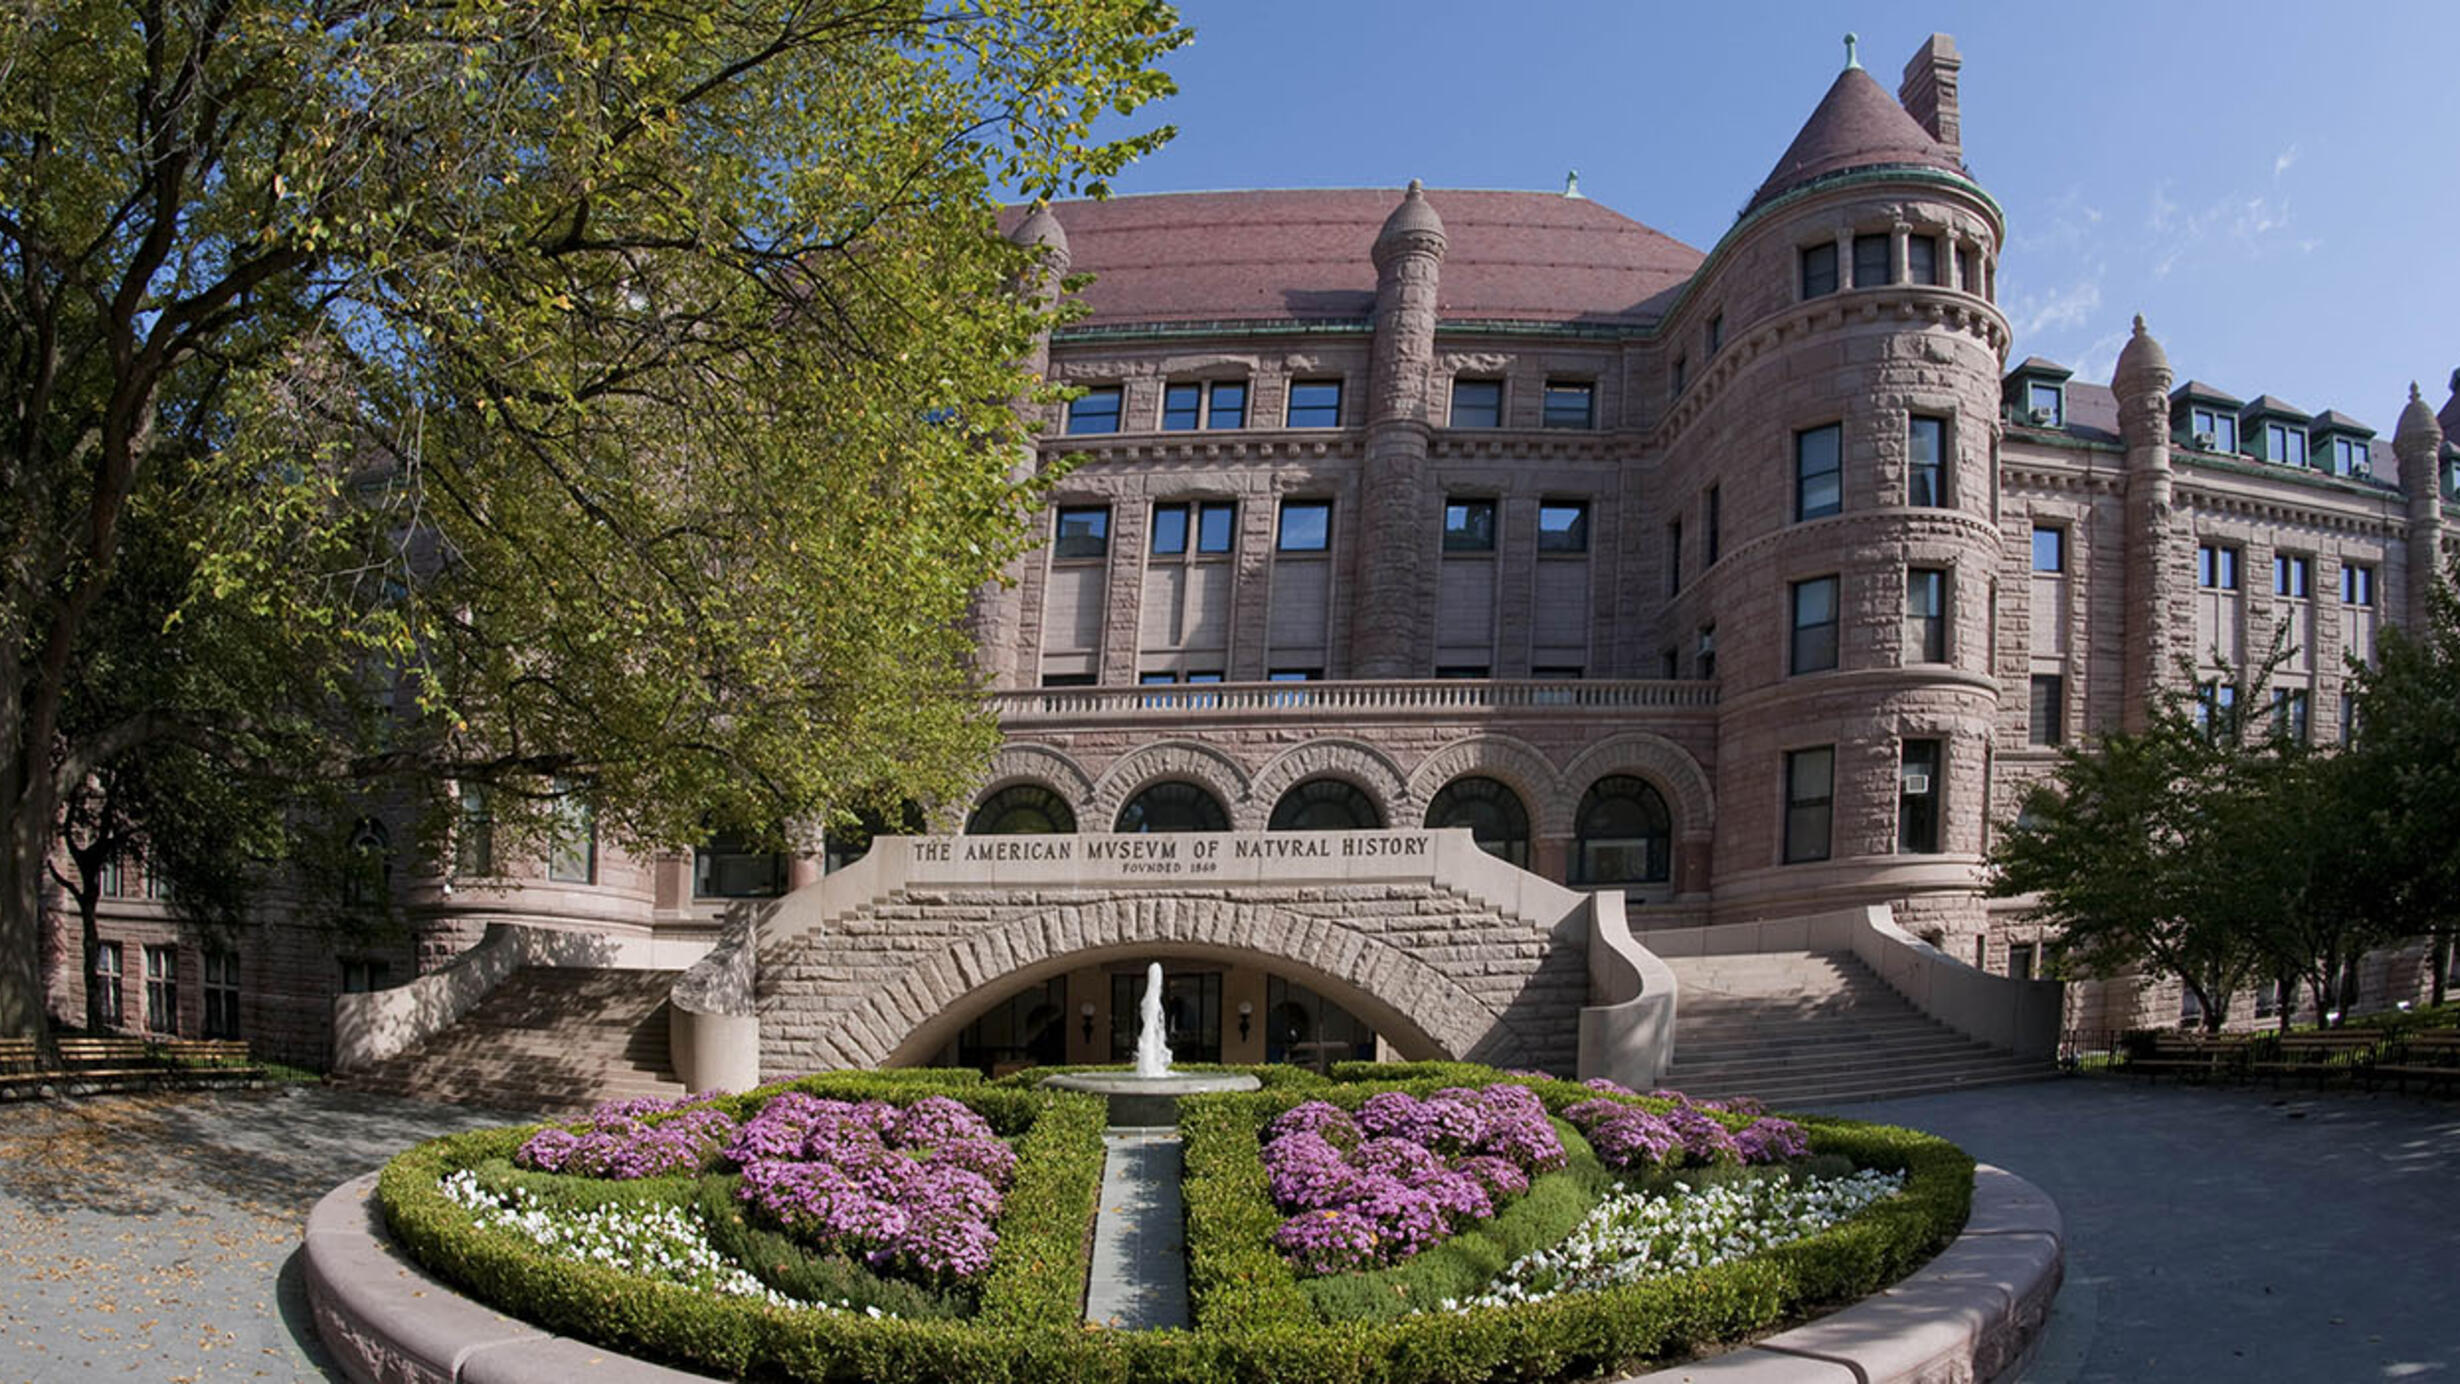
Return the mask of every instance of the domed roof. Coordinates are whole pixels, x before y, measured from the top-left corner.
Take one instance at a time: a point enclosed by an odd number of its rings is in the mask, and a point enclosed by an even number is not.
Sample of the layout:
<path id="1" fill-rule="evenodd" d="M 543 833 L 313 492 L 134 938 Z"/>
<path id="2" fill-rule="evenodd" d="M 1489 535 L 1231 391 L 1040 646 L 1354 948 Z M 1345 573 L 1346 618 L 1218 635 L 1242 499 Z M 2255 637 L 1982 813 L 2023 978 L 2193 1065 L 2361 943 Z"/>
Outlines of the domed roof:
<path id="1" fill-rule="evenodd" d="M 2163 384 L 2173 374 L 2164 349 L 2148 331 L 2143 317 L 2139 314 L 2134 318 L 2132 335 L 2118 357 L 2112 382 L 2123 392 L 2151 382 L 2151 377 L 2157 374 Z"/>
<path id="2" fill-rule="evenodd" d="M 1039 246 L 1047 248 L 1058 258 L 1065 259 L 1069 253 L 1069 243 L 1064 229 L 1046 201 L 1035 201 L 1022 221 L 1010 235 L 1011 242 L 1023 246 Z"/>
<path id="3" fill-rule="evenodd" d="M 1443 222 L 1424 196 L 1421 182 L 1414 179 L 1407 186 L 1404 197 L 1385 221 L 1376 240 L 1379 246 L 1413 235 L 1430 235 L 1440 240 L 1446 235 Z"/>
<path id="4" fill-rule="evenodd" d="M 1844 69 L 1751 200 L 1746 213 L 1788 191 L 1827 176 L 1861 167 L 1918 166 L 1962 173 L 1961 163 L 1908 113 L 1867 71 L 1856 65 Z"/>
<path id="5" fill-rule="evenodd" d="M 2412 383 L 2410 397 L 2400 416 L 2395 433 L 2395 447 L 2404 454 L 2420 446 L 2432 448 L 2438 445 L 2446 434 L 2430 406 L 2425 402 L 2417 385 Z"/>

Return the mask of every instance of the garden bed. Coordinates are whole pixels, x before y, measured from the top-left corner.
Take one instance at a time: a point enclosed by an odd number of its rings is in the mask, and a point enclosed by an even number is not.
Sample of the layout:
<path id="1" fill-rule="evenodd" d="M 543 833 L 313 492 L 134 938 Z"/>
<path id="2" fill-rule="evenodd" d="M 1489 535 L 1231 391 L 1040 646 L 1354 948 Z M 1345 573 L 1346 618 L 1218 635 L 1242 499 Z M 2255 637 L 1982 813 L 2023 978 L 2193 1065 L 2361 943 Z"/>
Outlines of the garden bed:
<path id="1" fill-rule="evenodd" d="M 537 1128 L 487 1131 L 419 1145 L 384 1170 L 379 1199 L 394 1234 L 418 1262 L 481 1299 L 548 1329 L 689 1369 L 742 1377 L 878 1381 L 1104 1379 L 1382 1381 L 1573 1378 L 1683 1356 L 1869 1293 L 1910 1271 L 1956 1235 L 1972 1193 L 1972 1163 L 1950 1145 L 1912 1132 L 1815 1119 L 1793 1126 L 1806 1154 L 1757 1171 L 1720 1155 L 1707 1167 L 1656 1154 L 1669 1120 L 1719 1149 L 1756 1123 L 1752 1115 L 1457 1064 L 1406 1064 L 1279 1080 L 1255 1095 L 1194 1098 L 1183 1115 L 1192 1331 L 1121 1332 L 1088 1328 L 1079 1320 L 1102 1157 L 1100 1100 L 952 1073 L 839 1074 L 644 1115 L 639 1124 L 539 1138 Z M 1750 1220 L 1809 1180 L 1814 1169 L 1838 1176 L 1859 1168 L 1902 1177 L 1902 1186 L 1838 1225 L 1692 1271 L 1625 1280 L 1577 1276 L 1653 1235 L 1677 1257 L 1684 1233 L 1734 1238 L 1646 1208 L 1679 1183 L 1717 1186 L 1700 1204 Z M 879 1173 L 874 1138 L 894 1162 L 973 1170 L 922 1186 L 942 1212 L 1006 1178 L 987 1245 L 969 1231 L 920 1236 L 879 1220 L 907 1172 Z M 1298 1216 L 1371 1205 L 1413 1227 L 1404 1253 L 1369 1235 L 1366 1254 L 1311 1254 L 1283 1230 Z M 1310 1175 L 1276 1185 L 1264 1151 L 1276 1121 L 1311 1132 L 1358 1124 L 1359 1171 L 1329 1171 L 1310 1145 Z M 1463 1163 L 1514 1161 L 1482 1145 L 1484 1123 L 1457 1124 L 1460 1104 L 1488 1104 L 1534 1153 L 1511 1173 Z M 1304 1182 L 1374 1175 L 1377 1199 L 1293 1208 L 1274 1197 Z M 850 1140 L 871 1151 L 842 1171 L 808 1171 Z M 577 1243 L 539 1225 L 595 1217 L 601 1229 Z M 582 1166 L 652 1175 L 611 1182 L 572 1174 Z M 1434 1162 L 1393 1146 L 1422 1133 Z M 1633 1167 L 1607 1167 L 1581 1129 Z M 769 1153 L 804 1171 L 759 1171 Z"/>

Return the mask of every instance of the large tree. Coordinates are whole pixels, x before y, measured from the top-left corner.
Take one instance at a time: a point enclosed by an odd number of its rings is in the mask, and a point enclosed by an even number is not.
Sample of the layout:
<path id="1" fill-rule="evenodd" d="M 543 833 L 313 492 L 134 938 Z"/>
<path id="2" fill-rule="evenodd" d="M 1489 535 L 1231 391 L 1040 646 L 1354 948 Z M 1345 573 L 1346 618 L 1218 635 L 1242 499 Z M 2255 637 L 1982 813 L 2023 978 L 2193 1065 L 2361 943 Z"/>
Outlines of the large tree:
<path id="1" fill-rule="evenodd" d="M 384 7 L 347 0 L 35 0 L 0 21 L 0 377 L 11 406 L 0 449 L 0 1032 L 39 1032 L 38 891 L 68 797 L 111 765 L 171 742 L 252 773 L 299 752 L 335 780 L 390 774 L 501 785 L 500 823 L 517 834 L 526 804 L 583 792 L 618 839 L 680 842 L 716 823 L 770 825 L 871 796 L 928 798 L 953 790 L 988 743 L 958 623 L 969 592 L 1014 552 L 1030 488 L 1012 479 L 1020 369 L 1047 309 L 1011 288 L 1032 266 L 994 230 L 994 188 L 1049 195 L 1088 189 L 1167 132 L 1103 139 L 1094 126 L 1168 89 L 1151 63 L 1185 37 L 1168 7 L 1139 0 L 739 1 L 660 7 L 500 0 Z M 119 630 L 126 544 L 141 518 L 163 537 L 180 591 L 146 651 L 188 658 L 190 621 L 233 611 L 293 662 L 281 696 L 241 708 L 174 698 L 91 715 L 77 700 Z"/>
<path id="2" fill-rule="evenodd" d="M 2431 587 L 2424 616 L 2383 630 L 2372 661 L 2357 669 L 2357 728 L 2348 755 L 2352 762 L 2342 815 L 2363 837 L 2370 859 L 2353 868 L 2387 929 L 2398 935 L 2431 937 L 2433 1003 L 2445 1002 L 2455 925 L 2460 925 L 2460 576 L 2449 574 Z"/>

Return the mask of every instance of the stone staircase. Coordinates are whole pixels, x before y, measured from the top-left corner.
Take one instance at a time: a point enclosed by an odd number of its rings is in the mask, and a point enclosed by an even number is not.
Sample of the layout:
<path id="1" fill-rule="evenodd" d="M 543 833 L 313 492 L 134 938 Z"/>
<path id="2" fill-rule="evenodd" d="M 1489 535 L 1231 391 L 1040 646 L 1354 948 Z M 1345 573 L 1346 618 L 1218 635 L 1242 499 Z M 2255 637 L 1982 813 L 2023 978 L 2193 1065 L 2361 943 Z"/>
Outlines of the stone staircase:
<path id="1" fill-rule="evenodd" d="M 1955 1032 L 1918 1011 L 1850 953 L 1772 953 L 1665 959 L 1680 982 L 1674 1060 L 1662 1083 L 1700 1098 L 1749 1094 L 1779 1109 L 1916 1095 L 2043 1078 L 2056 1074 L 2053 1061 L 2020 1059 Z"/>
<path id="2" fill-rule="evenodd" d="M 526 967 L 510 975 L 457 1023 L 405 1052 L 367 1069 L 333 1077 L 333 1085 L 366 1092 L 559 1116 L 578 1114 L 603 1101 L 645 1096 L 674 1097 L 685 1093 L 669 1066 L 669 992 L 680 972 L 566 967 Z"/>

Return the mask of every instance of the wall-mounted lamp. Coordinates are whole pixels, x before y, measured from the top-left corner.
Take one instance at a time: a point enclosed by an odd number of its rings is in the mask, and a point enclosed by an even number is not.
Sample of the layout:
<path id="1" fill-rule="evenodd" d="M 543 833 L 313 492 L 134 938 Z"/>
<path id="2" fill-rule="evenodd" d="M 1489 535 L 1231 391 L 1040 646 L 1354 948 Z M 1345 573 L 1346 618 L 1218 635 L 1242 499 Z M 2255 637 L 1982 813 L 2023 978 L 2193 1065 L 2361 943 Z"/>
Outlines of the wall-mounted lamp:
<path id="1" fill-rule="evenodd" d="M 1249 1036 L 1253 1010 L 1252 1002 L 1242 1000 L 1237 1007 L 1239 1035 L 1243 1042 Z"/>
<path id="2" fill-rule="evenodd" d="M 1096 1007 L 1092 1001 L 1084 1001 L 1080 1007 L 1081 1029 L 1084 1041 L 1091 1043 L 1093 1036 Z"/>

